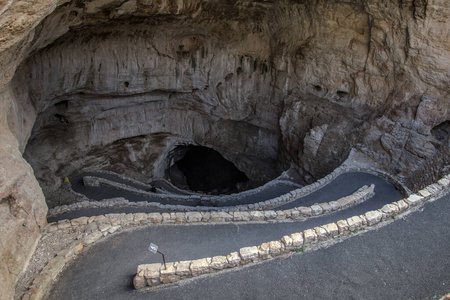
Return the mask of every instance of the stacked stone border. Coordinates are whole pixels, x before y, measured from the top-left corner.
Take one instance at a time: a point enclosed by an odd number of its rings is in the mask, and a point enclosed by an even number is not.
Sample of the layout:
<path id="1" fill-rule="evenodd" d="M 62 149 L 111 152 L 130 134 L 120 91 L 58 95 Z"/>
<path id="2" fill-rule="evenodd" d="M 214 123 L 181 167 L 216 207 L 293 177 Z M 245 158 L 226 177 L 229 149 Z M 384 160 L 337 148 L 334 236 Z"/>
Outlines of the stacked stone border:
<path id="1" fill-rule="evenodd" d="M 241 199 L 246 196 L 258 193 L 274 186 L 280 185 L 293 186 L 299 189 L 300 185 L 289 181 L 275 180 L 257 189 L 240 193 L 220 196 L 213 196 L 196 194 L 186 195 L 168 194 L 154 193 L 143 190 L 140 190 L 122 183 L 115 182 L 104 178 L 91 176 L 84 176 L 83 181 L 85 186 L 98 187 L 110 187 L 142 196 L 154 198 L 162 200 L 169 200 L 173 202 L 190 203 L 188 202 L 196 203 L 200 202 L 203 207 L 220 203 L 225 203 L 233 205 L 233 201 Z M 186 206 L 189 207 L 192 209 L 192 206 Z M 154 205 L 152 202 L 150 205 Z"/>
<path id="2" fill-rule="evenodd" d="M 199 193 L 197 193 L 180 189 L 175 186 L 170 182 L 165 179 L 161 178 L 156 179 L 149 184 L 142 182 L 115 172 L 106 170 L 86 170 L 85 173 L 102 174 L 112 175 L 117 177 L 125 181 L 127 181 L 131 182 L 136 185 L 139 185 L 146 189 L 150 189 L 151 188 L 153 183 L 158 181 L 162 181 L 166 184 L 168 185 L 174 190 L 181 195 L 194 195 Z M 171 193 L 163 189 L 157 189 L 163 193 Z M 87 176 L 91 176 L 93 175 L 89 175 Z M 95 177 L 97 176 L 92 176 Z"/>
<path id="3" fill-rule="evenodd" d="M 208 223 L 241 222 L 284 221 L 298 219 L 302 219 L 326 214 L 352 206 L 371 198 L 374 194 L 375 184 L 370 186 L 363 186 L 351 195 L 342 198 L 336 201 L 315 204 L 309 207 L 299 207 L 291 209 L 278 211 L 268 210 L 264 211 L 226 212 L 187 212 L 165 213 L 154 213 L 110 214 L 88 217 L 81 217 L 70 220 L 67 219 L 48 224 L 44 229 L 46 233 L 66 229 L 73 226 L 84 226 L 84 236 L 78 240 L 73 242 L 68 248 L 61 251 L 52 259 L 49 262 L 34 281 L 31 287 L 22 299 L 42 299 L 57 276 L 67 263 L 75 257 L 87 245 L 93 244 L 102 238 L 128 227 L 151 225 L 189 224 Z"/>
<path id="4" fill-rule="evenodd" d="M 239 222 L 283 221 L 301 219 L 323 215 L 347 208 L 363 202 L 374 196 L 375 184 L 370 186 L 363 186 L 352 194 L 339 199 L 335 201 L 320 203 L 307 207 L 303 206 L 285 210 L 273 211 L 275 210 L 262 210 L 239 212 L 241 211 L 229 212 L 176 212 L 168 213 L 164 212 L 142 213 L 130 213 L 110 214 L 88 217 L 81 217 L 71 220 L 65 219 L 50 224 L 46 227 L 46 231 L 49 232 L 74 226 L 78 226 L 85 225 L 87 236 L 85 240 L 89 241 L 90 234 L 95 232 L 96 230 L 101 232 L 100 237 L 116 231 L 121 228 L 145 225 L 160 225 L 183 224 L 210 223 Z"/>
<path id="5" fill-rule="evenodd" d="M 397 216 L 425 203 L 443 196 L 450 190 L 450 174 L 437 182 L 402 200 L 385 205 L 381 209 L 367 212 L 362 215 L 349 218 L 282 237 L 279 241 L 274 241 L 251 247 L 245 247 L 227 255 L 182 262 L 169 262 L 167 269 L 162 268 L 162 264 L 139 265 L 133 282 L 136 288 L 140 288 L 173 282 L 207 273 L 219 271 L 223 269 L 235 267 L 257 261 L 269 259 L 292 250 L 303 251 L 305 247 L 321 241 L 331 240 L 342 234 L 348 234 Z M 185 219 L 177 213 L 159 213 L 112 214 L 89 217 L 82 217 L 71 220 L 64 220 L 49 224 L 44 228 L 44 232 L 50 232 L 75 226 L 85 226 L 85 232 L 81 239 L 74 241 L 69 247 L 58 252 L 54 258 L 50 260 L 33 282 L 31 286 L 22 299 L 29 300 L 43 299 L 49 291 L 53 283 L 66 264 L 72 260 L 87 246 L 96 242 L 107 235 L 115 233 L 128 226 L 139 226 L 153 224 L 175 224 L 179 221 L 184 220 L 194 223 L 202 223 L 205 215 L 205 222 L 228 222 L 232 221 L 220 213 L 218 218 L 213 218 L 215 212 L 200 214 L 202 219 L 188 218 L 188 214 L 199 214 L 194 212 L 184 214 Z M 265 212 L 258 211 L 260 220 L 272 220 L 276 213 L 278 220 L 285 220 L 287 216 L 273 211 Z M 237 222 L 241 213 L 245 216 L 245 212 L 233 212 L 233 220 Z M 253 212 L 247 212 L 251 217 Z M 291 218 L 296 215 L 291 213 Z M 300 211 L 300 207 L 294 210 Z"/>
<path id="6" fill-rule="evenodd" d="M 349 172 L 360 171 L 375 175 L 384 178 L 394 185 L 404 196 L 411 194 L 411 191 L 389 174 L 380 170 L 363 165 L 362 167 L 355 167 L 353 160 L 358 153 L 356 150 L 352 150 L 347 160 L 340 167 L 336 168 L 333 172 L 312 184 L 295 190 L 266 201 L 251 204 L 231 206 L 233 199 L 237 200 L 251 193 L 252 194 L 258 193 L 271 186 L 287 182 L 282 179 L 284 174 L 263 186 L 246 192 L 230 195 L 234 198 L 227 199 L 229 206 L 220 207 L 204 206 L 166 205 L 155 202 L 142 201 L 138 202 L 129 201 L 123 198 L 115 198 L 98 201 L 84 201 L 68 205 L 59 206 L 49 210 L 48 215 L 50 217 L 65 213 L 74 210 L 92 208 L 131 207 L 146 207 L 170 211 L 197 211 L 201 212 L 212 211 L 223 211 L 227 212 L 255 210 L 263 210 L 283 205 L 308 195 L 324 187 L 340 175 Z M 199 201 L 206 203 L 214 203 L 220 196 L 195 195 L 183 196 L 178 195 L 179 199 L 189 199 Z M 159 195 L 168 199 L 177 199 L 175 196 Z M 151 194 L 154 196 L 159 194 Z M 136 189 L 136 191 L 143 192 Z M 116 184 L 114 182 L 109 183 Z M 132 187 L 127 188 L 134 189 Z"/>
<path id="7" fill-rule="evenodd" d="M 448 175 L 434 184 L 432 184 L 419 192 L 399 201 L 384 205 L 380 210 L 369 211 L 362 215 L 352 217 L 332 223 L 316 227 L 284 236 L 279 240 L 263 243 L 257 246 L 244 247 L 227 255 L 210 257 L 193 260 L 174 262 L 169 262 L 165 266 L 159 263 L 149 264 L 143 264 L 138 266 L 136 275 L 133 280 L 134 289 L 141 289 L 147 287 L 153 287 L 162 284 L 174 283 L 184 279 L 195 277 L 203 274 L 215 272 L 273 258 L 291 251 L 304 251 L 306 247 L 310 246 L 319 242 L 329 241 L 341 235 L 353 233 L 363 229 L 368 226 L 372 226 L 406 212 L 406 211 L 422 204 L 434 197 L 445 194 L 450 186 L 450 176 Z"/>

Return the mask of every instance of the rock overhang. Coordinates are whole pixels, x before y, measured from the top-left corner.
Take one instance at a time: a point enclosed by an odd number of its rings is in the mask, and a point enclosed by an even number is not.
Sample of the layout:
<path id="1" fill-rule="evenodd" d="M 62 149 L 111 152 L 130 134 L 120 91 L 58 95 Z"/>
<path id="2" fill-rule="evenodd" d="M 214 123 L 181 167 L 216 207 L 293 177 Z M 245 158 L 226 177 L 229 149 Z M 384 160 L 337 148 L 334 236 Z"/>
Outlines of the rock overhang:
<path id="1" fill-rule="evenodd" d="M 248 149 L 229 151 L 224 155 L 258 153 L 257 157 L 279 162 L 275 169 L 282 169 L 291 163 L 300 166 L 308 178 L 321 178 L 340 164 L 354 145 L 370 143 L 370 151 L 381 155 L 385 161 L 394 160 L 393 172 L 406 175 L 439 144 L 429 133 L 431 124 L 411 125 L 410 107 L 427 107 L 428 98 L 421 99 L 416 87 L 404 80 L 405 71 L 413 65 L 403 53 L 411 48 L 400 29 L 405 24 L 418 31 L 416 23 L 424 20 L 415 4 L 383 7 L 356 3 L 282 3 L 251 1 L 220 4 L 213 1 L 162 3 L 89 1 L 85 2 L 66 2 L 59 6 L 38 25 L 32 46 L 33 53 L 17 72 L 13 81 L 19 101 L 32 103 L 35 113 L 46 114 L 55 102 L 70 101 L 74 111 L 91 113 L 90 126 L 77 124 L 76 131 L 85 131 L 89 137 L 83 140 L 73 138 L 73 145 L 105 146 L 116 141 L 148 134 L 172 134 L 177 137 L 161 151 L 166 154 L 178 143 L 195 143 L 220 149 L 250 145 Z M 437 110 L 446 111 L 445 105 L 439 104 L 433 108 L 433 126 L 446 121 L 448 113 L 435 114 Z M 76 114 L 71 118 L 58 112 L 51 116 L 58 124 L 83 119 Z M 419 131 L 414 140 L 425 146 L 426 153 L 407 143 L 411 131 Z M 60 177 L 73 171 L 52 165 L 50 177 Z M 163 174 L 162 159 L 150 163 L 159 175 Z M 435 76 L 435 95 L 443 95 L 438 85 L 443 76 Z M 239 128 L 228 132 L 208 124 L 222 122 L 225 128 Z M 178 119 L 188 123 L 170 127 L 168 123 Z M 398 101 L 408 104 L 403 108 L 388 106 Z M 437 3 L 428 9 L 432 13 L 441 4 Z M 53 152 L 45 163 L 59 156 Z M 76 146 L 77 152 L 85 154 L 89 152 Z M 401 91 L 391 93 L 401 85 Z M 432 41 L 440 41 L 434 35 Z M 37 123 L 49 123 L 38 119 Z"/>

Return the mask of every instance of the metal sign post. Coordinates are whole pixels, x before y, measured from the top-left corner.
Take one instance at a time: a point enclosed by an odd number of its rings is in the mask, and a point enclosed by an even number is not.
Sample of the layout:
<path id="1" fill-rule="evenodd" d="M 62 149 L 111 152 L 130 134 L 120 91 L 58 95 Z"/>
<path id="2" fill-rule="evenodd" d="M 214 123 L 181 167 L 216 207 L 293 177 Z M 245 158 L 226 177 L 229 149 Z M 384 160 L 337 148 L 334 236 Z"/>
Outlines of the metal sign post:
<path id="1" fill-rule="evenodd" d="M 164 254 L 158 250 L 158 246 L 152 243 L 151 242 L 148 248 L 149 251 L 155 254 L 157 253 L 161 254 L 163 259 L 164 267 L 166 270 L 166 265 L 165 258 Z"/>

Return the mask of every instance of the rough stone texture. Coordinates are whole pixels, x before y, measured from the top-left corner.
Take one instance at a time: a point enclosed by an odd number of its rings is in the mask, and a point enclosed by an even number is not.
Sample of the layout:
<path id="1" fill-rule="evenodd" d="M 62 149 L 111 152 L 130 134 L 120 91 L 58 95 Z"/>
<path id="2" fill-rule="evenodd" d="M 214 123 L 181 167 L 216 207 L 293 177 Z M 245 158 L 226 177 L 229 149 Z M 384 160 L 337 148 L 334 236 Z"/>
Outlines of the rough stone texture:
<path id="1" fill-rule="evenodd" d="M 181 276 L 187 276 L 191 275 L 190 264 L 192 263 L 189 261 L 181 261 L 183 262 L 179 262 L 175 263 L 175 266 L 176 270 L 175 274 Z"/>
<path id="2" fill-rule="evenodd" d="M 441 179 L 437 182 L 445 188 L 449 187 L 450 183 L 450 180 L 446 179 L 447 178 L 443 178 Z"/>
<path id="3" fill-rule="evenodd" d="M 365 214 L 366 218 L 368 222 L 368 225 L 371 226 L 380 222 L 383 216 L 383 215 L 381 212 L 377 211 L 370 211 L 366 213 Z"/>
<path id="4" fill-rule="evenodd" d="M 173 262 L 168 262 L 170 263 L 166 263 L 166 268 L 162 267 L 160 272 L 161 280 L 161 281 L 163 284 L 172 283 L 179 281 L 181 277 L 179 275 L 175 275 L 176 273 L 175 263 Z"/>
<path id="5" fill-rule="evenodd" d="M 315 215 L 319 215 L 323 213 L 323 208 L 319 205 L 313 205 L 311 206 L 312 214 Z"/>
<path id="6" fill-rule="evenodd" d="M 424 197 L 413 194 L 406 199 L 405 200 L 408 204 L 414 206 L 418 205 L 423 202 L 424 198 Z"/>
<path id="7" fill-rule="evenodd" d="M 294 233 L 290 235 L 290 236 L 292 240 L 292 245 L 295 247 L 299 247 L 303 245 L 303 237 L 302 233 Z"/>
<path id="8" fill-rule="evenodd" d="M 422 197 L 426 198 L 432 195 L 431 194 L 429 191 L 428 191 L 424 189 L 419 191 L 418 190 L 418 195 L 419 193 Z"/>
<path id="9" fill-rule="evenodd" d="M 269 242 L 269 251 L 272 256 L 278 255 L 282 253 L 282 243 L 279 241 L 273 241 Z"/>
<path id="10" fill-rule="evenodd" d="M 309 207 L 300 207 L 298 208 L 300 212 L 303 216 L 311 216 L 312 214 L 312 209 Z"/>
<path id="11" fill-rule="evenodd" d="M 317 236 L 316 232 L 312 229 L 308 229 L 304 231 L 303 230 L 304 242 L 305 244 L 312 243 L 317 241 Z"/>
<path id="12" fill-rule="evenodd" d="M 83 239 L 83 243 L 87 245 L 91 244 L 97 241 L 103 236 L 101 231 L 96 231 L 88 235 Z"/>
<path id="13" fill-rule="evenodd" d="M 327 231 L 327 235 L 331 237 L 334 237 L 338 235 L 339 234 L 339 230 L 337 225 L 335 224 L 337 223 L 330 223 L 323 226 L 321 227 L 323 228 Z"/>
<path id="14" fill-rule="evenodd" d="M 253 177 L 266 176 L 272 163 L 250 165 L 255 153 L 273 160 L 278 159 L 276 126 L 280 123 L 282 140 L 297 163 L 317 177 L 337 165 L 355 142 L 366 142 L 372 152 L 406 172 L 433 152 L 435 141 L 429 130 L 447 119 L 448 75 L 445 68 L 439 71 L 428 66 L 448 57 L 442 24 L 448 8 L 443 0 L 423 6 L 413 1 L 410 6 L 395 1 L 384 7 L 371 0 L 363 5 L 355 3 L 255 4 L 249 7 L 209 4 L 205 12 L 195 4 L 195 18 L 189 20 L 190 35 L 176 35 L 177 18 L 194 13 L 190 0 L 174 4 L 164 15 L 174 15 L 172 19 L 161 17 L 161 24 L 155 24 L 139 19 L 133 23 L 125 21 L 117 25 L 113 14 L 102 20 L 103 25 L 90 29 L 77 30 L 83 21 L 98 22 L 97 14 L 105 8 L 100 5 L 88 10 L 81 10 L 73 4 L 56 9 L 53 14 L 38 26 L 42 36 L 28 36 L 36 40 L 27 51 L 48 47 L 38 52 L 17 71 L 13 86 L 18 86 L 28 74 L 36 78 L 28 88 L 19 90 L 16 96 L 23 111 L 30 106 L 26 102 L 32 93 L 37 104 L 35 114 L 42 112 L 34 135 L 62 123 L 65 129 L 54 129 L 54 135 L 29 144 L 31 152 L 26 155 L 34 163 L 37 153 L 47 153 L 49 143 L 63 133 L 75 147 L 56 154 L 52 152 L 38 159 L 48 162 L 51 170 L 38 170 L 37 175 L 49 190 L 59 185 L 61 174 L 70 174 L 76 168 L 104 163 L 132 172 L 136 167 L 150 175 L 162 175 L 167 163 L 159 153 L 167 153 L 175 142 L 174 135 L 181 135 L 184 140 L 213 145 Z M 226 149 L 231 140 L 237 145 L 246 145 L 238 152 L 248 160 L 240 160 Z M 189 118 L 199 121 L 183 127 L 166 120 Z M 120 8 L 122 19 L 129 20 L 137 11 Z M 227 14 L 227 19 L 216 17 L 207 28 L 199 24 L 215 15 Z M 62 79 L 64 87 L 45 84 L 47 79 Z M 124 44 L 128 47 L 125 56 L 110 50 Z M 80 107 L 89 102 L 93 110 L 78 116 Z M 241 22 L 240 14 L 267 16 Z M 121 96 L 129 103 L 128 107 L 121 106 L 120 100 L 108 101 L 112 96 Z M 157 4 L 139 14 L 160 14 Z M 61 161 L 70 154 L 76 154 L 70 167 Z M 74 59 L 54 62 L 54 53 Z M 194 102 L 192 109 L 182 111 L 184 101 Z M 105 98 L 92 103 L 90 94 L 101 95 Z M 367 118 L 371 113 L 385 112 L 384 117 Z M 72 121 L 77 118 L 77 132 L 86 132 L 75 136 Z M 414 14 L 418 7 L 426 12 L 420 18 Z M 75 45 L 83 44 L 88 51 L 79 52 Z M 93 118 L 87 114 L 95 114 L 93 127 L 86 121 Z M 262 138 L 248 141 L 257 131 Z M 152 157 L 152 161 L 144 167 L 144 157 Z M 70 106 L 60 100 L 67 94 Z M 116 66 L 109 63 L 118 59 L 123 63 Z M 241 126 L 244 119 L 254 127 Z M 118 122 L 117 114 L 123 115 L 125 120 Z M 413 118 L 408 114 L 411 109 L 417 112 Z M 333 139 L 343 132 L 346 138 Z M 283 35 L 275 34 L 279 28 L 283 28 Z M 267 97 L 272 88 L 274 92 L 272 99 Z M 271 109 L 259 110 L 252 108 L 260 106 Z M 235 27 L 226 26 L 239 19 Z M 167 73 L 166 69 L 176 69 L 176 73 Z M 60 23 L 57 31 L 53 29 L 56 22 Z M 66 38 L 53 43 L 60 35 Z M 138 95 L 146 91 L 145 100 Z M 51 74 L 44 70 L 50 64 Z M 171 92 L 171 105 L 166 103 Z M 99 154 L 99 146 L 104 153 L 104 157 Z M 284 102 L 279 99 L 290 94 Z M 167 132 L 157 137 L 152 134 Z M 290 132 L 300 132 L 296 137 Z"/>
<path id="15" fill-rule="evenodd" d="M 267 210 L 269 211 L 264 211 L 264 215 L 266 220 L 271 220 L 276 219 L 278 215 L 277 214 L 276 212 L 272 210 Z"/>
<path id="16" fill-rule="evenodd" d="M 259 256 L 258 247 L 254 246 L 250 246 L 252 247 L 245 247 L 240 249 L 239 253 L 243 263 L 247 263 L 251 261 L 257 261 Z"/>
<path id="17" fill-rule="evenodd" d="M 362 225 L 362 219 L 358 216 L 354 216 L 350 218 L 349 218 L 346 220 L 348 224 L 350 232 L 360 228 Z"/>
<path id="18" fill-rule="evenodd" d="M 226 256 L 228 263 L 229 266 L 232 267 L 240 265 L 241 259 L 241 258 L 238 252 L 233 252 Z"/>
<path id="19" fill-rule="evenodd" d="M 331 205 L 326 202 L 324 203 L 320 203 L 319 206 L 323 209 L 323 213 L 326 214 L 332 211 L 333 210 L 331 206 Z"/>
<path id="20" fill-rule="evenodd" d="M 163 219 L 161 214 L 159 213 L 149 213 L 147 217 L 150 222 L 154 224 L 159 224 L 163 221 L 161 220 Z M 200 218 L 201 220 L 201 217 Z"/>
<path id="21" fill-rule="evenodd" d="M 26 268 L 40 236 L 40 231 L 46 223 L 45 217 L 47 212 L 43 195 L 38 184 L 33 178 L 33 173 L 30 166 L 21 158 L 18 142 L 10 132 L 6 123 L 5 100 L 0 93 L 0 144 L 0 248 L 0 289 L 5 300 L 13 297 L 15 283 Z"/>
<path id="22" fill-rule="evenodd" d="M 63 178 L 84 168 L 111 168 L 139 177 L 162 176 L 170 163 L 169 152 L 179 143 L 194 143 L 213 146 L 242 170 L 256 183 L 272 178 L 280 168 L 292 162 L 302 169 L 306 180 L 321 177 L 339 165 L 353 145 L 364 144 L 363 150 L 392 174 L 408 175 L 433 155 L 444 139 L 436 127 L 449 119 L 449 25 L 450 5 L 447 0 L 425 1 L 299 1 L 274 1 L 236 2 L 183 0 L 179 1 L 112 1 L 96 0 L 87 2 L 46 0 L 12 1 L 3 4 L 0 11 L 0 189 L 0 239 L 1 291 L 10 299 L 15 281 L 26 266 L 45 220 L 46 208 L 43 196 L 29 166 L 22 158 L 22 152 L 35 169 L 35 174 L 46 194 L 58 189 Z M 411 197 L 407 202 L 414 206 L 421 202 Z"/>
<path id="23" fill-rule="evenodd" d="M 211 268 L 212 268 L 215 270 L 220 270 L 226 268 L 228 265 L 228 261 L 226 257 L 227 256 L 216 256 L 214 257 L 213 257 L 210 266 L 211 264 Z"/>
<path id="24" fill-rule="evenodd" d="M 289 250 L 293 248 L 293 239 L 289 236 L 283 236 L 281 240 L 281 241 L 284 245 L 285 248 Z"/>
<path id="25" fill-rule="evenodd" d="M 385 204 L 381 209 L 382 212 L 386 214 L 387 217 L 390 217 L 396 214 L 399 210 L 397 206 L 393 204 Z"/>
<path id="26" fill-rule="evenodd" d="M 341 198 L 338 200 L 337 201 L 339 204 L 341 208 L 345 208 L 351 206 L 354 202 L 356 197 L 352 195 L 350 196 L 348 196 Z"/>
<path id="27" fill-rule="evenodd" d="M 210 271 L 209 268 L 209 264 L 206 258 L 202 258 L 204 259 L 200 259 L 194 260 L 191 262 L 190 269 L 193 276 L 195 276 L 201 274 L 207 273 Z"/>
<path id="28" fill-rule="evenodd" d="M 333 211 L 340 209 L 340 206 L 338 202 L 336 201 L 333 201 L 329 202 L 329 204 L 331 208 L 332 212 Z"/>
<path id="29" fill-rule="evenodd" d="M 135 213 L 134 216 L 134 222 L 138 223 L 143 224 L 147 221 L 148 217 L 149 216 L 145 213 Z"/>
<path id="30" fill-rule="evenodd" d="M 158 263 L 154 263 L 154 264 L 141 265 L 144 273 L 144 276 L 147 282 L 147 285 L 152 286 L 158 285 L 161 281 L 160 280 L 160 271 L 162 267 L 162 264 Z M 138 269 L 138 273 L 139 275 L 139 271 Z"/>
<path id="31" fill-rule="evenodd" d="M 233 220 L 236 221 L 249 221 L 251 217 L 249 213 L 247 212 L 234 212 L 233 215 L 234 216 Z"/>
<path id="32" fill-rule="evenodd" d="M 264 243 L 259 246 L 258 245 L 259 258 L 264 260 L 270 258 L 271 258 L 270 252 L 270 248 L 269 243 Z"/>
<path id="33" fill-rule="evenodd" d="M 266 218 L 264 218 L 264 213 L 259 211 L 251 211 L 250 214 L 252 220 L 257 221 L 262 221 Z"/>
<path id="34" fill-rule="evenodd" d="M 314 227 L 314 230 L 316 233 L 318 241 L 322 241 L 327 239 L 327 233 L 326 229 L 322 226 L 318 227 Z"/>
<path id="35" fill-rule="evenodd" d="M 71 220 L 71 224 L 75 226 L 80 225 L 86 225 L 88 221 L 89 218 L 87 217 L 82 217 L 78 218 Z"/>
<path id="36" fill-rule="evenodd" d="M 399 208 L 399 212 L 403 212 L 407 210 L 409 206 L 406 202 L 407 201 L 401 200 L 395 203 L 398 207 Z"/>
<path id="37" fill-rule="evenodd" d="M 211 212 L 211 217 L 210 221 L 213 222 L 227 222 L 232 220 L 233 218 L 231 215 L 225 212 Z"/>
<path id="38" fill-rule="evenodd" d="M 133 278 L 133 285 L 135 289 L 139 289 L 144 288 L 147 284 L 146 280 L 145 280 L 144 276 L 140 276 L 138 275 Z"/>

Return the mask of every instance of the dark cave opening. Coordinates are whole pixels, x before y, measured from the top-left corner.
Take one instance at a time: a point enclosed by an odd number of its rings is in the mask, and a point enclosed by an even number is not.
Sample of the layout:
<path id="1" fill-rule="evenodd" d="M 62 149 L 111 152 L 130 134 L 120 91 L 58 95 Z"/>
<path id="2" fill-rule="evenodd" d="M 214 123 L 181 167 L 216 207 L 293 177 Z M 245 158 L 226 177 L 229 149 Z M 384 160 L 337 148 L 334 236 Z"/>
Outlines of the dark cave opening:
<path id="1" fill-rule="evenodd" d="M 220 153 L 213 149 L 201 146 L 184 146 L 177 150 L 185 152 L 184 156 L 176 162 L 176 167 L 184 176 L 187 184 L 190 190 L 195 191 L 212 194 L 224 194 L 237 192 L 237 184 L 249 180 L 245 173 L 239 170 L 234 164 L 223 157 Z"/>
<path id="2" fill-rule="evenodd" d="M 436 126 L 431 129 L 431 134 L 439 141 L 444 141 L 450 134 L 450 120 L 446 120 L 448 121 L 443 122 Z"/>

